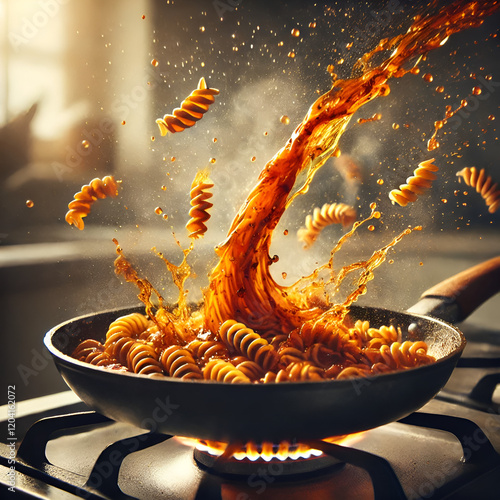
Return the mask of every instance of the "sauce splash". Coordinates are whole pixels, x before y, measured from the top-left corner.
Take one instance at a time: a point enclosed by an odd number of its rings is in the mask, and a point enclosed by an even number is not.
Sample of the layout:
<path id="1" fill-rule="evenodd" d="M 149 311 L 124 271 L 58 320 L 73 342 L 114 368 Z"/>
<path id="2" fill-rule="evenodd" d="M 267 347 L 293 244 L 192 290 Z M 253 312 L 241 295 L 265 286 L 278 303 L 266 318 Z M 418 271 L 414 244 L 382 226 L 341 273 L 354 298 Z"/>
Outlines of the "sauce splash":
<path id="1" fill-rule="evenodd" d="M 264 167 L 255 186 L 233 220 L 226 239 L 215 249 L 220 260 L 211 274 L 209 286 L 204 294 L 205 329 L 216 333 L 221 323 L 228 319 L 235 319 L 260 332 L 263 328 L 287 332 L 324 312 L 329 306 L 327 298 L 319 299 L 322 294 L 311 293 L 312 279 L 317 276 L 316 272 L 311 275 L 309 287 L 300 288 L 301 283 L 286 287 L 278 285 L 270 274 L 271 259 L 269 252 L 273 232 L 285 210 L 299 194 L 305 193 L 316 172 L 337 149 L 339 140 L 356 111 L 375 98 L 388 95 L 390 91 L 388 81 L 392 78 L 401 78 L 410 72 L 415 74 L 419 62 L 429 52 L 445 44 L 449 36 L 464 29 L 480 26 L 486 17 L 499 8 L 499 1 L 454 2 L 435 15 L 417 16 L 406 33 L 380 41 L 376 47 L 359 59 L 354 68 L 359 76 L 344 80 L 335 80 L 331 89 L 316 100 L 300 125 L 296 128 L 288 142 Z M 365 262 L 354 264 L 343 270 L 333 279 L 337 282 L 354 269 L 364 269 L 358 288 L 340 309 L 344 309 L 364 292 L 372 272 L 385 258 L 388 249 L 406 234 L 407 230 Z M 375 55 L 390 50 L 390 55 L 379 65 L 371 65 Z M 292 194 L 295 183 L 300 173 L 307 172 L 304 185 Z M 343 243 L 343 238 L 332 252 L 332 257 L 326 266 L 332 271 L 333 255 Z M 355 224 L 353 231 L 360 225 Z"/>

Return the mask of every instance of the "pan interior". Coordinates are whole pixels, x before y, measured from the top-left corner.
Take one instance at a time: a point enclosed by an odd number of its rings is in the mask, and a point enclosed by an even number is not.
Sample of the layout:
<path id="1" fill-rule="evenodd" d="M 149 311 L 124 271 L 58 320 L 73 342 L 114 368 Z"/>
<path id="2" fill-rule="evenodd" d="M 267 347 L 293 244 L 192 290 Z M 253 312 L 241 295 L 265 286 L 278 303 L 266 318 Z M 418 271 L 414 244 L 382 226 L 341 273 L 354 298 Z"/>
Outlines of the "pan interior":
<path id="1" fill-rule="evenodd" d="M 414 341 L 423 341 L 427 343 L 428 347 L 428 353 L 437 359 L 445 358 L 462 350 L 465 346 L 465 338 L 457 328 L 439 319 L 416 314 L 392 311 L 384 309 L 356 306 L 352 306 L 349 315 L 352 321 L 361 320 L 368 320 L 371 327 L 379 327 L 383 325 L 390 326 L 392 325 L 401 330 L 401 336 L 400 343 L 407 340 Z"/>

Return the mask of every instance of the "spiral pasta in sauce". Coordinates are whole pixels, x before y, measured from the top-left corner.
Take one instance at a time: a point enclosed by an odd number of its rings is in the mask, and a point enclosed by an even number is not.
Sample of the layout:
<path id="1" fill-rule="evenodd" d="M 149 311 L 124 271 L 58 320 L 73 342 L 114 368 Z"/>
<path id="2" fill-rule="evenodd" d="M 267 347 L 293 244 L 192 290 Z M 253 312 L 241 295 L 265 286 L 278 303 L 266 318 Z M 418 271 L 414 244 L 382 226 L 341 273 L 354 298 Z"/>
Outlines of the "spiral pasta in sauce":
<path id="1" fill-rule="evenodd" d="M 329 225 L 336 224 L 341 224 L 345 227 L 350 225 L 355 221 L 357 216 L 356 211 L 353 207 L 343 203 L 334 203 L 330 204 L 326 203 L 320 208 L 316 207 L 312 214 L 307 215 L 305 222 L 305 227 L 300 228 L 297 234 L 299 241 L 303 242 L 305 248 L 309 248 L 316 240 L 323 229 Z"/>
<path id="2" fill-rule="evenodd" d="M 479 173 L 475 167 L 467 167 L 456 173 L 459 178 L 464 180 L 467 185 L 475 188 L 484 200 L 489 212 L 494 214 L 500 206 L 500 188 L 498 187 L 498 183 L 494 183 L 492 177 L 486 174 L 486 172 L 484 168 L 479 171 Z"/>
<path id="3" fill-rule="evenodd" d="M 398 204 L 405 207 L 408 203 L 416 201 L 418 197 L 426 192 L 431 187 L 432 183 L 437 177 L 434 172 L 438 171 L 438 167 L 433 164 L 434 159 L 430 159 L 419 163 L 418 168 L 414 170 L 413 176 L 409 177 L 405 184 L 400 185 L 398 189 L 394 189 L 389 193 L 389 197 L 393 204 Z"/>
<path id="4" fill-rule="evenodd" d="M 64 218 L 68 224 L 73 225 L 82 231 L 84 228 L 84 223 L 83 218 L 87 216 L 90 212 L 92 204 L 98 199 L 103 199 L 107 197 L 116 197 L 118 194 L 118 184 L 113 176 L 105 176 L 102 180 L 98 178 L 93 179 L 88 185 L 82 186 L 81 191 L 74 195 L 74 199 L 68 205 L 69 210 Z"/>
<path id="5" fill-rule="evenodd" d="M 404 370 L 433 362 L 434 358 L 427 353 L 428 347 L 424 341 L 402 341 L 402 332 L 392 325 L 373 328 L 369 322 L 359 320 L 351 325 L 344 323 L 335 325 L 324 320 L 310 321 L 290 332 L 276 345 L 270 343 L 259 333 L 234 320 L 228 320 L 221 325 L 216 340 L 207 340 L 202 337 L 175 344 L 168 344 L 158 332 L 158 326 L 141 313 L 133 313 L 117 319 L 109 326 L 104 345 L 96 340 L 83 340 L 72 353 L 74 358 L 103 368 L 123 370 L 152 377 L 171 377 L 195 380 L 209 380 L 227 383 L 272 383 L 365 377 L 397 370 Z"/>
<path id="6" fill-rule="evenodd" d="M 192 208 L 190 209 L 189 214 L 191 218 L 186 225 L 190 238 L 195 239 L 202 237 L 206 233 L 207 229 L 206 223 L 211 217 L 208 211 L 213 205 L 212 203 L 208 201 L 213 195 L 209 190 L 214 186 L 213 182 L 209 179 L 209 174 L 208 170 L 201 170 L 196 175 L 191 187 L 190 195 Z"/>
<path id="7" fill-rule="evenodd" d="M 180 107 L 175 109 L 171 114 L 167 114 L 162 118 L 158 118 L 156 121 L 160 130 L 161 135 L 165 136 L 168 132 L 173 133 L 180 132 L 195 125 L 203 116 L 208 110 L 211 104 L 215 102 L 214 96 L 219 94 L 219 90 L 208 88 L 205 79 L 202 77 L 199 82 L 198 87 L 182 102 Z"/>

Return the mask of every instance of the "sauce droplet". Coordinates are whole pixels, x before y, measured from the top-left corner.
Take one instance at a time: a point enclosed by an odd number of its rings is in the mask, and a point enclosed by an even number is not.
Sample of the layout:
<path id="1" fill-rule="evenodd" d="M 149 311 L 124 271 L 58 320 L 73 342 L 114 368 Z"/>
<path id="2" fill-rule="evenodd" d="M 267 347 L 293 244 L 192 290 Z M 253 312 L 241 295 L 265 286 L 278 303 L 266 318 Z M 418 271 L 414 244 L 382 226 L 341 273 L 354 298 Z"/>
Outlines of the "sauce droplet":
<path id="1" fill-rule="evenodd" d="M 161 207 L 156 207 L 154 211 L 155 211 L 156 214 L 160 215 L 164 212 L 163 211 Z"/>
<path id="2" fill-rule="evenodd" d="M 290 51 L 288 54 L 288 57 L 293 59 L 293 57 L 294 59 L 296 55 L 294 51 Z"/>
<path id="3" fill-rule="evenodd" d="M 301 36 L 300 35 L 300 30 L 296 28 L 293 28 L 291 31 L 292 36 L 297 37 Z"/>
<path id="4" fill-rule="evenodd" d="M 378 185 L 382 185 L 384 184 L 384 180 L 382 179 L 378 179 L 377 182 Z"/>
<path id="5" fill-rule="evenodd" d="M 281 115 L 280 122 L 283 124 L 288 125 L 290 122 L 290 120 L 288 116 L 287 115 L 283 115 L 282 117 Z"/>
<path id="6" fill-rule="evenodd" d="M 28 199 L 27 201 L 26 199 L 26 205 L 28 208 L 32 208 L 34 206 L 34 202 L 32 200 Z"/>
<path id="7" fill-rule="evenodd" d="M 315 21 L 314 22 L 310 22 L 309 24 L 309 28 L 313 28 L 312 29 L 316 28 L 317 24 Z"/>
<path id="8" fill-rule="evenodd" d="M 473 95 L 479 95 L 483 92 L 482 91 L 481 87 L 476 86 L 474 87 L 473 87 L 472 91 Z"/>
<path id="9" fill-rule="evenodd" d="M 83 148 L 86 149 L 88 149 L 90 146 L 90 142 L 87 140 L 83 140 L 81 143 Z"/>
<path id="10" fill-rule="evenodd" d="M 433 76 L 429 73 L 425 73 L 427 74 L 424 74 L 422 78 L 429 83 L 431 83 L 433 80 Z"/>
<path id="11" fill-rule="evenodd" d="M 152 66 L 157 67 L 159 64 L 158 59 L 157 61 L 154 57 L 151 62 Z"/>
<path id="12" fill-rule="evenodd" d="M 209 162 L 213 164 L 216 163 L 216 158 L 213 158 L 213 157 L 209 159 Z"/>
<path id="13" fill-rule="evenodd" d="M 375 227 L 374 225 L 369 225 L 368 228 L 369 231 L 374 231 Z"/>

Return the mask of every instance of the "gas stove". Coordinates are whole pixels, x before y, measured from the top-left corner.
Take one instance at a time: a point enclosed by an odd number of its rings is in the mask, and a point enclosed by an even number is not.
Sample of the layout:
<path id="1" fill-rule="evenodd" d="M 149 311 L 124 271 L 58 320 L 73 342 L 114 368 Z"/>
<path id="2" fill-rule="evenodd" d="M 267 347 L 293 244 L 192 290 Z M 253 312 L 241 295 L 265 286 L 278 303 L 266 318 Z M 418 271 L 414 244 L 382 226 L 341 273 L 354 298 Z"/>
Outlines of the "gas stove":
<path id="1" fill-rule="evenodd" d="M 70 391 L 18 403 L 13 413 L 6 404 L 2 409 L 4 428 L 0 462 L 2 470 L 1 487 L 3 491 L 22 498 L 155 499 L 229 499 L 233 500 L 327 498 L 358 499 L 496 499 L 500 490 L 500 407 L 497 387 L 500 383 L 500 336 L 495 332 L 465 324 L 461 327 L 469 341 L 466 350 L 446 387 L 431 401 L 420 410 L 399 421 L 346 438 L 341 444 L 322 441 L 301 442 L 300 447 L 316 450 L 309 457 L 273 458 L 256 454 L 236 461 L 229 452 L 219 456 L 214 452 L 200 451 L 193 440 L 149 432 L 107 418 L 90 410 Z M 298 448 L 298 443 L 290 443 L 291 451 Z M 8 431 L 15 428 L 15 439 Z"/>

